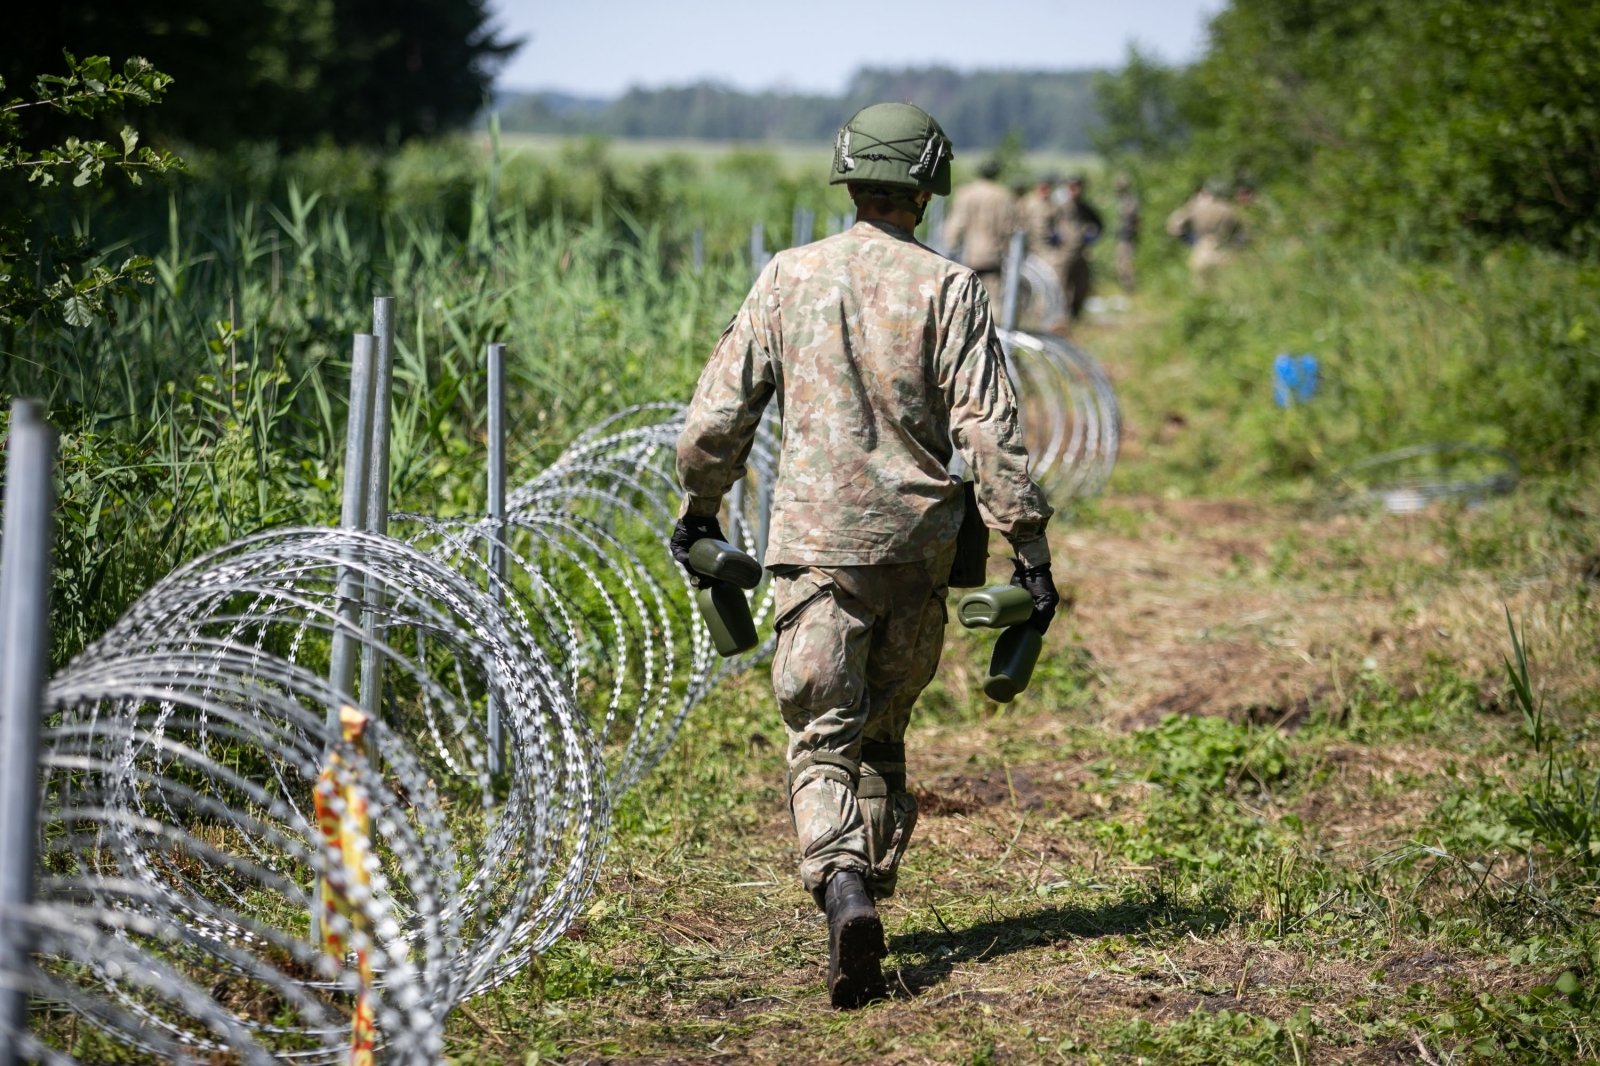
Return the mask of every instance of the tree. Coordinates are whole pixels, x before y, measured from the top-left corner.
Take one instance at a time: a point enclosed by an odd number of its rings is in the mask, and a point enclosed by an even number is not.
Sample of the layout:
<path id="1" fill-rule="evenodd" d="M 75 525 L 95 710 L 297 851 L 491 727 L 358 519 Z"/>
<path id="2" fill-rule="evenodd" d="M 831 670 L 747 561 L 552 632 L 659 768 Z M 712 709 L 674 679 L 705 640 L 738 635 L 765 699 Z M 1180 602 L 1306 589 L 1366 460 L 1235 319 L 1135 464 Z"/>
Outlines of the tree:
<path id="1" fill-rule="evenodd" d="M 1189 126 L 1181 111 L 1182 73 L 1147 56 L 1136 47 L 1130 46 L 1124 67 L 1119 71 L 1097 75 L 1094 83 L 1098 120 L 1093 132 L 1095 149 L 1112 160 L 1133 156 L 1155 159 L 1169 156 L 1181 149 L 1188 140 Z"/>
<path id="2" fill-rule="evenodd" d="M 150 281 L 148 258 L 129 256 L 115 267 L 95 262 L 96 252 L 86 234 L 71 235 L 40 226 L 37 219 L 48 211 L 51 190 L 64 186 L 80 189 L 99 185 L 110 171 L 138 185 L 147 174 L 163 174 L 180 164 L 171 154 L 141 146 L 138 132 L 126 124 L 117 133 L 117 142 L 68 136 L 59 144 L 30 149 L 21 142 L 24 115 L 45 110 L 61 119 L 91 122 L 106 114 L 156 102 L 165 92 L 171 79 L 142 58 L 129 59 L 117 73 L 106 56 L 93 56 L 81 62 L 66 54 L 67 74 L 39 76 L 34 83 L 32 100 L 13 96 L 0 105 L 0 323 L 16 326 L 39 314 L 79 327 L 111 312 L 110 297 L 135 293 L 134 285 Z"/>
<path id="3" fill-rule="evenodd" d="M 258 0 L 228 4 L 208 0 L 78 0 L 35 7 L 8 26 L 8 46 L 0 56 L 0 77 L 17 84 L 55 60 L 66 47 L 78 52 L 141 54 L 172 77 L 173 93 L 145 132 L 155 138 L 223 148 L 245 140 L 295 146 L 331 138 L 342 142 L 387 143 L 442 130 L 467 120 L 480 109 L 496 68 L 520 43 L 500 39 L 490 26 L 486 0 Z M 57 137 L 60 127 L 48 123 L 23 131 L 26 137 Z"/>

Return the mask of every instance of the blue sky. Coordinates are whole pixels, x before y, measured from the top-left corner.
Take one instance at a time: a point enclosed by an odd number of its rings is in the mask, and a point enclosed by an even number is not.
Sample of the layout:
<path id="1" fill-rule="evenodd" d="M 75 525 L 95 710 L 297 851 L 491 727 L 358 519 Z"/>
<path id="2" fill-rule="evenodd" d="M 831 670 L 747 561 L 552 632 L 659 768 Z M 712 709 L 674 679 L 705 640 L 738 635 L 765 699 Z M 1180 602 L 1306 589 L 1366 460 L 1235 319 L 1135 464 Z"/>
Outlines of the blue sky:
<path id="1" fill-rule="evenodd" d="M 852 73 L 863 66 L 901 67 L 940 64 L 962 70 L 1003 68 L 1070 69 L 1118 65 L 1131 41 L 1168 61 L 1192 60 L 1204 46 L 1204 19 L 1224 6 L 1224 0 L 807 0 L 768 4 L 759 0 L 490 0 L 490 8 L 502 32 L 528 39 L 498 78 L 500 87 L 558 89 L 585 95 L 613 96 L 634 85 L 656 87 L 711 79 L 740 88 L 839 93 Z"/>

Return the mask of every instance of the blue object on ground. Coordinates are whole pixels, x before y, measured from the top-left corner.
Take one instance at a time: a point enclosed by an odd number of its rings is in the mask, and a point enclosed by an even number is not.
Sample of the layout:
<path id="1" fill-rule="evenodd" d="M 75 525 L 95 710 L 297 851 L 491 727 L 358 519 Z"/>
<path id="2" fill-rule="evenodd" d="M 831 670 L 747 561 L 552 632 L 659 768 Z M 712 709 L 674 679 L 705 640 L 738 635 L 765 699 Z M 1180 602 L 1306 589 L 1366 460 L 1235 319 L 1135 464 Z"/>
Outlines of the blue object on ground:
<path id="1" fill-rule="evenodd" d="M 1319 362 L 1314 355 L 1307 353 L 1296 354 L 1280 353 L 1275 357 L 1273 367 L 1273 392 L 1275 403 L 1281 407 L 1288 407 L 1292 403 L 1309 401 L 1317 391 L 1319 380 Z"/>

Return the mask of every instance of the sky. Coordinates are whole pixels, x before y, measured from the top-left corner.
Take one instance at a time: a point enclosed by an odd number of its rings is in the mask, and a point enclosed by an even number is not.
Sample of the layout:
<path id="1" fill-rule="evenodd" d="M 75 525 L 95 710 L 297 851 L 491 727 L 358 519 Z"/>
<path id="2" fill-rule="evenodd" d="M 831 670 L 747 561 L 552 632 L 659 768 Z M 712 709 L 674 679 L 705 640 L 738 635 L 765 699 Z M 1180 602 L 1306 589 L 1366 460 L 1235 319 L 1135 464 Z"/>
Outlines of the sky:
<path id="1" fill-rule="evenodd" d="M 1194 59 L 1203 47 L 1205 18 L 1224 7 L 1225 0 L 795 0 L 779 4 L 755 0 L 489 0 L 488 6 L 503 36 L 526 38 L 522 47 L 502 70 L 496 84 L 502 89 L 554 89 L 587 96 L 615 96 L 634 86 L 657 88 L 709 80 L 747 90 L 775 89 L 836 95 L 859 68 L 942 65 L 965 71 L 980 69 L 1073 69 L 1120 66 L 1130 42 L 1170 63 Z"/>

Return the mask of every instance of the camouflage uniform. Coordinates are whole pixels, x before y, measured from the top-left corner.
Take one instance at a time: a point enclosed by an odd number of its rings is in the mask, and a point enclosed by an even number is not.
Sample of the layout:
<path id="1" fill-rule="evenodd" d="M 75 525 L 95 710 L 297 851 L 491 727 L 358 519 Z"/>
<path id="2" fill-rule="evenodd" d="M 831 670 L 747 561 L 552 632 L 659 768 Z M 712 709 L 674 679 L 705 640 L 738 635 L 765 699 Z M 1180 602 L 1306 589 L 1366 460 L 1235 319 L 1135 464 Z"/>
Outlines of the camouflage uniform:
<path id="1" fill-rule="evenodd" d="M 1189 262 L 1191 276 L 1197 283 L 1206 284 L 1231 256 L 1231 249 L 1241 236 L 1241 219 L 1235 207 L 1209 188 L 1202 188 L 1187 202 L 1168 216 L 1165 227 L 1169 235 L 1187 240 L 1192 246 Z"/>
<path id="2" fill-rule="evenodd" d="M 836 870 L 861 872 L 875 895 L 888 895 L 917 816 L 905 778 L 904 737 L 913 703 L 937 667 L 942 645 L 947 577 L 962 511 L 962 491 L 946 472 L 955 446 L 975 475 L 985 523 L 1006 535 L 1027 566 L 1050 561 L 1044 531 L 1051 509 L 1028 474 L 1016 403 L 992 324 L 989 300 L 974 272 L 919 245 L 909 233 L 883 221 L 861 221 L 844 233 L 775 255 L 718 342 L 699 381 L 677 449 L 686 515 L 714 516 L 724 494 L 742 474 L 755 427 L 769 399 L 776 396 L 784 428 L 765 559 L 776 580 L 778 642 L 773 661 L 774 690 L 787 728 L 790 805 L 802 854 L 800 873 L 807 889 L 816 892 Z"/>
<path id="3" fill-rule="evenodd" d="M 1066 298 L 1068 321 L 1075 321 L 1081 317 L 1091 289 L 1092 271 L 1087 249 L 1099 236 L 1103 229 L 1103 221 L 1097 210 L 1084 199 L 1081 193 L 1070 197 L 1059 207 L 1057 228 L 1061 239 L 1061 273 L 1063 292 Z"/>
<path id="4" fill-rule="evenodd" d="M 1019 206 L 1019 214 L 1029 250 L 1044 259 L 1059 271 L 1064 262 L 1061 252 L 1061 236 L 1059 232 L 1059 208 L 1052 199 L 1048 187 L 1040 186 L 1024 196 Z"/>
<path id="5" fill-rule="evenodd" d="M 1118 183 L 1116 249 L 1116 267 L 1120 286 L 1125 292 L 1132 293 L 1135 287 L 1135 251 L 1141 223 L 1139 198 L 1130 184 L 1124 181 Z"/>
<path id="6" fill-rule="evenodd" d="M 945 246 L 953 252 L 960 248 L 959 260 L 977 273 L 983 282 L 993 308 L 1001 305 L 1001 273 L 1008 244 L 1019 223 L 1015 199 L 1005 186 L 985 177 L 955 190 L 943 234 Z"/>

